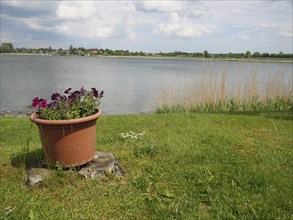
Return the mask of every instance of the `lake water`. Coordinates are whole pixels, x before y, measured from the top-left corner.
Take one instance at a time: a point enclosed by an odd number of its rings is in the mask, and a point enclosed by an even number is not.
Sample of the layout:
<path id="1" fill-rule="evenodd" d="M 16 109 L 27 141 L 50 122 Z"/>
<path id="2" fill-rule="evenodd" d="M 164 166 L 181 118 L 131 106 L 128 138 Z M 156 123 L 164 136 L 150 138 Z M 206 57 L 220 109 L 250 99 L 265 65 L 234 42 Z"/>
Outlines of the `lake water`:
<path id="1" fill-rule="evenodd" d="M 286 79 L 292 77 L 292 63 L 266 63 L 244 62 L 218 61 L 211 61 L 164 59 L 130 58 L 92 57 L 65 56 L 63 57 L 55 56 L 31 56 L 1 55 L 1 112 L 24 113 L 33 110 L 29 107 L 33 98 L 37 96 L 50 99 L 50 95 L 54 92 L 61 93 L 68 88 L 79 89 L 83 86 L 86 90 L 94 87 L 100 90 L 104 90 L 104 96 L 101 102 L 101 107 L 105 114 L 121 114 L 144 113 L 154 112 L 159 99 L 161 89 L 167 85 L 179 87 L 184 87 L 188 79 L 199 77 L 212 71 L 214 74 L 222 74 L 224 69 L 227 74 L 228 82 L 232 83 L 235 78 L 244 78 L 253 72 L 257 72 L 261 83 L 262 79 L 269 77 L 278 72 L 282 72 Z"/>

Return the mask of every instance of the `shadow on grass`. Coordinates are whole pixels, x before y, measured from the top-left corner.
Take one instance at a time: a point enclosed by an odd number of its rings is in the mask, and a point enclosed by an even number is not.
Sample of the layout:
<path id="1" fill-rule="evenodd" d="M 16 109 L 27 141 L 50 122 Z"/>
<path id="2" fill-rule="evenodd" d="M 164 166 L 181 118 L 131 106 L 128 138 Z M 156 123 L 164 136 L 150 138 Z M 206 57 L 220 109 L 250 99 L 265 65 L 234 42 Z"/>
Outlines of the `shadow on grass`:
<path id="1" fill-rule="evenodd" d="M 230 112 L 226 114 L 233 115 L 238 115 L 255 116 L 261 116 L 261 115 L 267 118 L 275 119 L 280 120 L 293 120 L 293 111 L 287 111 L 283 112 Z"/>
<path id="2" fill-rule="evenodd" d="M 266 117 L 279 120 L 293 120 L 293 111 L 291 112 L 287 112 L 273 113 L 269 113 L 264 116 Z"/>
<path id="3" fill-rule="evenodd" d="M 44 167 L 43 159 L 44 157 L 43 150 L 41 149 L 37 149 L 29 152 L 22 152 L 15 154 L 14 153 L 11 157 L 11 165 L 18 168 L 23 167 L 27 168 L 26 169 L 34 167 L 35 168 Z"/>
<path id="4" fill-rule="evenodd" d="M 71 170 L 73 169 L 78 171 L 87 166 L 87 163 L 83 165 L 71 167 L 63 167 L 58 165 L 54 166 L 47 165 L 44 155 L 43 149 L 41 148 L 28 152 L 22 152 L 15 154 L 13 154 L 10 158 L 12 167 L 13 166 L 19 168 L 23 168 L 27 170 L 31 168 L 41 168 L 52 169 L 56 169 L 60 170 L 61 169 L 65 171 Z"/>
<path id="5" fill-rule="evenodd" d="M 263 114 L 264 114 L 264 112 L 260 112 L 256 111 L 252 112 L 253 111 L 246 111 L 248 112 L 242 111 L 244 112 L 226 112 L 226 114 L 231 115 L 238 115 L 253 116 L 257 116 Z M 223 113 L 225 113 L 224 111 Z"/>

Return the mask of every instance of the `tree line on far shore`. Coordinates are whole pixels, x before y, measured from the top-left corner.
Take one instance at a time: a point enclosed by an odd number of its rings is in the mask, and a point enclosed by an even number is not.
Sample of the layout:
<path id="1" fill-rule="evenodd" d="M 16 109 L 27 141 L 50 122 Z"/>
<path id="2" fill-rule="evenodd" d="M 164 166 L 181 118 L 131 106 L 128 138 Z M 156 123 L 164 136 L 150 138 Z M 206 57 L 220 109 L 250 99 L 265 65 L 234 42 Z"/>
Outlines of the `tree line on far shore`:
<path id="1" fill-rule="evenodd" d="M 3 43 L 0 47 L 0 53 L 11 53 L 30 54 L 53 55 L 57 55 L 64 56 L 68 55 L 91 56 L 137 56 L 146 56 L 169 57 L 179 57 L 202 58 L 232 58 L 236 59 L 265 58 L 293 58 L 293 54 L 286 54 L 281 51 L 278 53 L 268 53 L 252 52 L 248 51 L 241 53 L 210 53 L 206 50 L 202 52 L 181 52 L 183 51 L 167 52 L 152 53 L 148 52 L 138 51 L 133 52 L 128 50 L 121 50 L 101 49 L 93 48 L 87 49 L 83 47 L 75 47 L 74 48 L 72 44 L 68 49 L 64 49 L 60 48 L 59 49 L 55 49 L 50 46 L 47 48 L 28 48 L 24 47 L 20 48 L 14 48 L 12 43 Z"/>

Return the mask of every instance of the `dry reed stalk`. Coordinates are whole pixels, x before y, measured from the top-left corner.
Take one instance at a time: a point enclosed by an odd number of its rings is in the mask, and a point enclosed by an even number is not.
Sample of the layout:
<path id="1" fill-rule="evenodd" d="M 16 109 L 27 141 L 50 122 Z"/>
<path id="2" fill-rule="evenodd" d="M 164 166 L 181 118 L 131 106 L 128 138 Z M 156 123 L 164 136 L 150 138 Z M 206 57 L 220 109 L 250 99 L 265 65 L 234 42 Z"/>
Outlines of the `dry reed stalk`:
<path id="1" fill-rule="evenodd" d="M 196 106 L 197 100 L 196 94 L 198 94 L 196 90 L 197 87 L 193 85 L 195 84 L 196 84 L 196 83 L 195 79 L 193 79 L 188 81 L 188 86 L 185 92 L 185 95 L 186 99 L 183 105 L 184 106 L 186 106 L 188 111 L 191 111 L 194 106 Z"/>
<path id="2" fill-rule="evenodd" d="M 247 84 L 248 92 L 248 97 L 246 97 L 248 101 L 252 101 L 256 98 L 257 98 L 258 93 L 257 90 L 258 92 L 257 83 L 257 79 L 256 74 L 255 72 L 251 74 L 250 79 L 250 83 Z"/>
<path id="3" fill-rule="evenodd" d="M 284 100 L 290 100 L 292 104 L 293 94 L 293 76 L 285 80 L 284 74 L 280 71 L 275 74 L 271 77 L 268 77 L 266 81 L 262 77 L 260 80 L 260 75 L 255 72 L 255 67 L 254 65 L 245 81 L 240 77 L 232 81 L 232 85 L 227 84 L 227 75 L 225 67 L 223 68 L 221 76 L 210 67 L 210 71 L 202 70 L 204 72 L 209 74 L 201 74 L 199 78 L 188 79 L 185 83 L 186 86 L 182 88 L 176 88 L 172 85 L 164 89 L 161 97 L 163 97 L 162 102 L 160 106 L 166 106 L 170 108 L 179 106 L 188 111 L 196 110 L 197 111 L 224 111 L 235 110 L 239 111 L 258 110 L 265 108 L 271 108 L 266 105 L 272 105 L 273 107 L 272 101 L 277 99 L 278 97 Z M 258 85 L 262 82 L 262 86 Z"/>
<path id="4" fill-rule="evenodd" d="M 220 97 L 221 103 L 223 106 L 224 102 L 226 95 L 225 96 L 226 92 L 226 73 L 225 68 L 222 73 L 221 82 L 221 86 Z"/>

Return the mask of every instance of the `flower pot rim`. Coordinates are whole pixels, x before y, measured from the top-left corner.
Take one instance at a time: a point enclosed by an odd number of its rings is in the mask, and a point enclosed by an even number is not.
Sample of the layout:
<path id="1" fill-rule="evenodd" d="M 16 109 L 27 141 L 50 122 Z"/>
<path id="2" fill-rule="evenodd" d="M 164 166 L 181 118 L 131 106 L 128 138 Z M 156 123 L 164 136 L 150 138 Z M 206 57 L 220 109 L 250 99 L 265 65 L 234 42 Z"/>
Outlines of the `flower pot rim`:
<path id="1" fill-rule="evenodd" d="M 86 122 L 94 120 L 98 120 L 96 119 L 101 116 L 102 112 L 99 108 L 98 112 L 92 115 L 86 117 L 74 119 L 62 120 L 52 120 L 42 119 L 38 118 L 38 117 L 37 113 L 32 113 L 30 116 L 30 120 L 35 123 L 37 124 L 52 125 L 59 125 L 76 124 Z"/>

